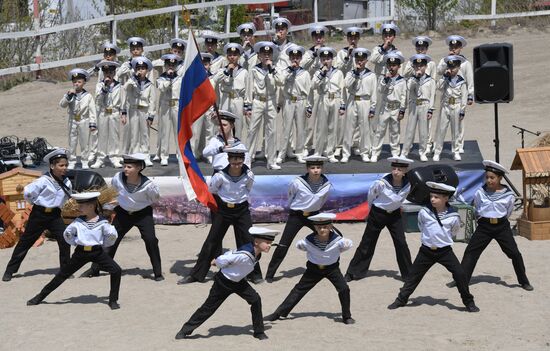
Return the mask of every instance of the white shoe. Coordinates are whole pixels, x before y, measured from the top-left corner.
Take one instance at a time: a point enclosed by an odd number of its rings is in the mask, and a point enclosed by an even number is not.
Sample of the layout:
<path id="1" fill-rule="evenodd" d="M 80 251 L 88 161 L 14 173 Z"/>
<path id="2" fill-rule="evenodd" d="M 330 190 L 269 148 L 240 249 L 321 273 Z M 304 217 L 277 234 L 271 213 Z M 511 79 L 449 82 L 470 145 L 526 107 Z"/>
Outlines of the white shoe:
<path id="1" fill-rule="evenodd" d="M 208 156 L 206 157 L 206 161 L 208 164 L 212 164 L 212 160 L 213 158 L 212 156 Z"/>
<path id="2" fill-rule="evenodd" d="M 269 169 L 276 170 L 280 170 L 281 168 L 282 167 L 276 164 L 270 164 L 272 165 L 268 165 L 267 168 Z"/>
<path id="3" fill-rule="evenodd" d="M 280 157 L 278 157 L 275 161 L 276 165 L 277 164 L 283 163 L 283 159 Z"/>
<path id="4" fill-rule="evenodd" d="M 349 161 L 349 157 L 347 156 L 343 156 L 341 160 L 339 161 L 342 163 L 348 163 Z"/>
<path id="5" fill-rule="evenodd" d="M 362 155 L 362 161 L 366 163 L 367 163 L 371 162 L 371 158 L 368 155 L 364 154 L 366 155 Z"/>
<path id="6" fill-rule="evenodd" d="M 90 166 L 90 168 L 94 169 L 98 169 L 104 166 L 104 165 L 103 161 L 98 159 L 95 163 Z"/>
<path id="7" fill-rule="evenodd" d="M 76 162 L 72 161 L 68 163 L 68 167 L 66 167 L 70 170 L 74 169 L 75 167 Z"/>
<path id="8" fill-rule="evenodd" d="M 421 154 L 420 156 L 420 160 L 423 162 L 427 162 L 428 160 L 427 156 L 425 154 Z"/>
<path id="9" fill-rule="evenodd" d="M 459 151 L 460 154 L 463 154 L 464 153 L 464 149 L 462 148 L 460 148 Z"/>
<path id="10" fill-rule="evenodd" d="M 378 156 L 374 155 L 373 155 L 370 160 L 372 163 L 376 163 L 378 160 Z"/>
<path id="11" fill-rule="evenodd" d="M 163 166 L 168 166 L 168 159 L 166 158 L 162 158 L 160 162 L 160 165 Z"/>
<path id="12" fill-rule="evenodd" d="M 434 154 L 433 159 L 434 162 L 439 162 L 440 160 L 440 155 L 436 154 Z"/>
<path id="13" fill-rule="evenodd" d="M 403 152 L 402 152 L 400 156 L 401 157 L 407 158 L 408 154 L 407 154 Z"/>
<path id="14" fill-rule="evenodd" d="M 338 163 L 339 161 L 335 156 L 331 156 L 330 158 L 329 156 L 329 162 L 332 163 Z"/>
<path id="15" fill-rule="evenodd" d="M 460 153 L 454 153 L 453 158 L 455 161 L 461 161 L 461 158 Z"/>
<path id="16" fill-rule="evenodd" d="M 114 168 L 122 168 L 122 164 L 120 159 L 116 158 L 117 159 L 111 159 L 111 162 Z"/>
<path id="17" fill-rule="evenodd" d="M 392 157 L 399 157 L 399 153 L 393 153 L 392 151 Z"/>
<path id="18" fill-rule="evenodd" d="M 154 165 L 153 164 L 148 156 L 145 160 L 145 163 L 146 167 L 150 167 Z"/>
<path id="19" fill-rule="evenodd" d="M 298 155 L 297 158 L 297 162 L 301 164 L 305 164 L 306 162 L 303 158 L 303 157 Z"/>
<path id="20" fill-rule="evenodd" d="M 296 158 L 296 154 L 293 153 L 289 151 L 286 153 L 286 157 L 290 159 Z"/>
<path id="21" fill-rule="evenodd" d="M 82 165 L 81 169 L 89 169 L 89 165 L 87 161 L 82 161 L 82 163 L 81 161 Z"/>
<path id="22" fill-rule="evenodd" d="M 334 152 L 334 156 L 338 157 L 341 156 L 342 149 L 339 147 L 335 149 Z"/>
<path id="23" fill-rule="evenodd" d="M 160 161 L 161 159 L 162 158 L 158 155 L 155 155 L 153 159 L 153 161 Z"/>

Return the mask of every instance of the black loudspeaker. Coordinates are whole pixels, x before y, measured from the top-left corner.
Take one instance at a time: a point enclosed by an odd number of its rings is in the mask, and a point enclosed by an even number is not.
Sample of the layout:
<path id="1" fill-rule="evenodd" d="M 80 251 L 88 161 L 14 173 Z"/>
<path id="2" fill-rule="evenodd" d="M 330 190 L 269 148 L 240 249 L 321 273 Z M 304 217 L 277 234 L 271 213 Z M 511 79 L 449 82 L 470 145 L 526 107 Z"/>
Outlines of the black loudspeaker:
<path id="1" fill-rule="evenodd" d="M 456 188 L 459 183 L 458 177 L 453 167 L 446 165 L 429 165 L 431 166 L 419 167 L 411 170 L 406 174 L 411 185 L 411 189 L 407 198 L 408 201 L 420 205 L 427 205 L 430 201 L 429 189 L 426 185 L 426 182 L 431 181 L 450 185 Z"/>
<path id="2" fill-rule="evenodd" d="M 506 43 L 496 43 L 494 44 L 486 44 L 478 46 L 473 49 L 473 60 L 475 100 L 478 103 L 494 103 L 509 102 L 513 100 L 514 91 L 513 76 L 513 48 L 512 44 Z"/>
<path id="3" fill-rule="evenodd" d="M 81 192 L 92 189 L 98 189 L 106 186 L 106 182 L 102 176 L 96 172 L 83 170 L 69 170 L 66 174 L 72 184 L 72 189 L 78 192 Z"/>

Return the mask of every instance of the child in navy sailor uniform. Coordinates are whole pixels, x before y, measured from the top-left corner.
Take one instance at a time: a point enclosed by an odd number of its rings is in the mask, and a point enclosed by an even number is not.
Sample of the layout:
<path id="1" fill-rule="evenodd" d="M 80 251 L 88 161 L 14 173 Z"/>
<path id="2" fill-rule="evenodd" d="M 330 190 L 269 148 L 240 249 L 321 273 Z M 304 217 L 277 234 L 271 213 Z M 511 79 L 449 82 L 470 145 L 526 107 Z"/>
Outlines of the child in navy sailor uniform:
<path id="1" fill-rule="evenodd" d="M 387 160 L 391 162 L 392 171 L 381 179 L 374 182 L 368 192 L 368 202 L 370 209 L 365 230 L 362 239 L 346 272 L 346 281 L 363 279 L 367 274 L 380 233 L 384 227 L 388 228 L 394 244 L 398 266 L 403 280 L 408 274 L 412 263 L 409 249 L 406 240 L 403 227 L 401 212 L 401 207 L 410 190 L 410 185 L 406 173 L 409 166 L 413 161 L 403 157 L 392 157 Z"/>
<path id="2" fill-rule="evenodd" d="M 176 339 L 182 339 L 188 337 L 191 333 L 211 316 L 231 294 L 235 293 L 245 300 L 251 306 L 252 320 L 254 333 L 253 336 L 258 339 L 263 340 L 268 338 L 264 331 L 263 317 L 262 312 L 261 299 L 259 295 L 246 280 L 247 275 L 251 273 L 257 265 L 262 253 L 268 253 L 272 243 L 278 232 L 267 228 L 257 227 L 250 227 L 249 232 L 253 238 L 253 242 L 248 243 L 233 251 L 229 251 L 213 260 L 210 264 L 221 268 L 214 277 L 214 281 L 208 297 L 203 304 L 182 327 L 180 331 L 176 334 Z"/>
<path id="3" fill-rule="evenodd" d="M 299 231 L 305 226 L 315 231 L 313 224 L 308 217 L 318 214 L 328 198 L 332 185 L 325 175 L 322 173 L 323 165 L 327 158 L 322 156 L 309 156 L 305 158 L 306 162 L 307 173 L 294 179 L 290 185 L 288 192 L 289 208 L 289 215 L 279 243 L 274 252 L 266 274 L 266 280 L 268 283 L 272 282 L 276 272 L 285 257 L 292 242 Z"/>
<path id="4" fill-rule="evenodd" d="M 334 286 L 337 290 L 342 310 L 342 315 L 343 323 L 348 324 L 352 324 L 356 321 L 351 317 L 350 304 L 350 290 L 340 270 L 339 266 L 340 254 L 345 251 L 351 248 L 353 244 L 351 240 L 343 237 L 333 229 L 332 223 L 337 215 L 330 213 L 321 213 L 308 218 L 314 223 L 315 228 L 315 232 L 309 235 L 304 239 L 297 242 L 296 247 L 301 250 L 307 252 L 307 259 L 306 270 L 300 280 L 295 286 L 280 306 L 276 309 L 274 313 L 266 317 L 267 320 L 272 321 L 288 316 L 291 311 L 306 294 L 318 283 L 324 278 L 328 279 Z"/>
<path id="5" fill-rule="evenodd" d="M 524 290 L 531 291 L 533 289 L 526 275 L 524 262 L 521 254 L 513 237 L 508 218 L 513 211 L 515 198 L 514 194 L 508 186 L 501 184 L 503 176 L 508 172 L 503 166 L 493 161 L 487 160 L 483 161 L 486 171 L 485 175 L 486 183 L 482 188 L 478 189 L 474 196 L 474 205 L 476 212 L 478 225 L 465 250 L 461 265 L 465 271 L 468 283 L 479 258 L 486 247 L 493 239 L 497 241 L 502 250 L 511 260 L 519 283 Z"/>
<path id="6" fill-rule="evenodd" d="M 475 305 L 473 297 L 470 293 L 465 273 L 452 249 L 453 242 L 452 237 L 460 229 L 460 217 L 457 211 L 448 204 L 449 197 L 453 195 L 456 189 L 448 184 L 432 182 L 426 182 L 430 192 L 430 203 L 427 207 L 423 207 L 418 214 L 418 223 L 421 233 L 421 240 L 422 244 L 403 286 L 394 302 L 388 306 L 388 309 L 394 309 L 405 306 L 410 296 L 414 291 L 428 270 L 436 263 L 443 265 L 454 277 L 463 302 L 468 312 L 478 312 L 479 308 Z"/>
<path id="7" fill-rule="evenodd" d="M 117 303 L 121 278 L 121 269 L 117 263 L 102 249 L 104 248 L 113 245 L 117 237 L 117 233 L 114 227 L 108 221 L 108 220 L 100 215 L 99 204 L 98 197 L 102 194 L 99 192 L 87 192 L 89 193 L 73 194 L 72 196 L 77 202 L 81 216 L 75 219 L 66 229 L 63 235 L 66 242 L 77 247 L 75 251 L 67 265 L 63 266 L 53 279 L 34 297 L 26 303 L 29 305 L 38 305 L 51 293 L 67 279 L 84 265 L 90 261 L 96 263 L 101 269 L 110 273 L 111 277 L 111 288 L 108 305 L 112 309 L 119 309 L 118 303 Z"/>
<path id="8" fill-rule="evenodd" d="M 240 147 L 225 149 L 229 163 L 227 167 L 213 175 L 210 181 L 209 188 L 215 199 L 218 206 L 218 212 L 212 212 L 212 224 L 207 237 L 204 242 L 196 262 L 189 275 L 180 280 L 177 284 L 184 284 L 204 281 L 209 269 L 211 260 L 221 254 L 221 244 L 229 226 L 233 225 L 235 233 L 236 246 L 239 247 L 253 241 L 248 231 L 252 224 L 248 200 L 254 181 L 254 174 L 244 163 L 244 155 L 247 150 Z M 249 278 L 255 283 L 262 282 L 262 277 L 259 264 Z"/>
<path id="9" fill-rule="evenodd" d="M 2 279 L 4 281 L 10 281 L 13 274 L 17 272 L 28 251 L 40 236 L 47 228 L 56 238 L 59 248 L 59 252 L 60 268 L 67 264 L 70 258 L 70 247 L 63 238 L 63 232 L 65 229 L 65 225 L 61 217 L 61 209 L 66 201 L 68 200 L 72 191 L 72 185 L 70 181 L 65 175 L 68 165 L 68 159 L 69 157 L 67 149 L 57 149 L 47 154 L 44 158 L 44 162 L 49 165 L 49 172 L 43 175 L 24 188 L 24 197 L 27 202 L 34 204 L 25 227 L 25 231 L 21 236 L 13 252 Z"/>
<path id="10" fill-rule="evenodd" d="M 114 210 L 116 214 L 113 224 L 117 230 L 118 236 L 116 242 L 105 250 L 113 259 L 122 240 L 128 231 L 134 227 L 137 227 L 143 240 L 153 268 L 154 278 L 155 282 L 165 280 L 162 274 L 161 259 L 160 252 L 154 224 L 152 204 L 160 199 L 159 189 L 155 183 L 141 173 L 145 166 L 145 161 L 150 155 L 139 154 L 123 155 L 124 171 L 116 174 L 112 179 L 111 184 L 118 192 L 118 205 Z M 82 276 L 95 276 L 99 275 L 99 268 L 95 263 L 91 269 L 85 272 Z"/>

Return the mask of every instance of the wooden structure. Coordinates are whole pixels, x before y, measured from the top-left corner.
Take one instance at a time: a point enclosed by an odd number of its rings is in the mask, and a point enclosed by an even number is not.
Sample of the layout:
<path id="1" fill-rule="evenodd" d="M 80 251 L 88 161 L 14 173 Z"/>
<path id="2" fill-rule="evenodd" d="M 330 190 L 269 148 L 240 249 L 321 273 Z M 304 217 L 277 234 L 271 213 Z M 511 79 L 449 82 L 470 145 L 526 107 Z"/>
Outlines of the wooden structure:
<path id="1" fill-rule="evenodd" d="M 10 247 L 16 244 L 30 213 L 31 207 L 24 198 L 23 191 L 25 186 L 41 176 L 42 172 L 29 170 L 19 167 L 4 173 L 0 174 L 0 194 L 4 199 L 7 204 L 0 204 L 0 218 L 2 218 L 5 227 L 4 234 L 0 236 L 0 248 L 5 248 Z"/>
<path id="2" fill-rule="evenodd" d="M 519 234 L 531 240 L 550 240 L 550 206 L 540 207 L 536 207 L 532 200 L 532 186 L 539 185 L 545 186 L 550 190 L 550 147 L 538 147 L 536 148 L 526 148 L 517 150 L 511 168 L 513 170 L 522 170 L 524 210 L 522 216 L 517 220 L 518 224 Z"/>

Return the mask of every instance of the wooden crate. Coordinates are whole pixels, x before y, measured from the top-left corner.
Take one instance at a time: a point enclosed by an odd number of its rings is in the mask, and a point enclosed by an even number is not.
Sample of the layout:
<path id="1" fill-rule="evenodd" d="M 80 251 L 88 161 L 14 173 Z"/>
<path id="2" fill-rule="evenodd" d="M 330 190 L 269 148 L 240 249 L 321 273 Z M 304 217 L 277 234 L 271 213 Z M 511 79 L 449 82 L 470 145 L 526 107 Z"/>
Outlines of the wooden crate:
<path id="1" fill-rule="evenodd" d="M 530 240 L 550 240 L 550 221 L 544 221 L 534 222 L 524 219 L 519 218 L 517 221 L 519 233 L 522 236 Z"/>

